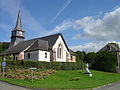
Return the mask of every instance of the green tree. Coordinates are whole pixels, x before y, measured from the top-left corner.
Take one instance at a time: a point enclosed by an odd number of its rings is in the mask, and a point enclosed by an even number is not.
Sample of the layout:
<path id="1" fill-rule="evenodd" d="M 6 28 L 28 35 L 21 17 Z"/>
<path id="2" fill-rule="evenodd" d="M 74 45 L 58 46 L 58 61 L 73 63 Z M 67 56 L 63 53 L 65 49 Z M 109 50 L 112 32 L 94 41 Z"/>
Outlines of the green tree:
<path id="1" fill-rule="evenodd" d="M 8 48 L 10 43 L 8 42 L 0 42 L 0 53 L 4 51 Z"/>
<path id="2" fill-rule="evenodd" d="M 85 53 L 80 51 L 78 51 L 76 52 L 77 62 L 84 61 Z"/>
<path id="3" fill-rule="evenodd" d="M 85 67 L 84 62 L 83 63 L 84 59 L 86 53 L 83 51 L 84 52 L 78 51 L 76 53 L 76 61 L 82 64 L 81 65 L 82 69 L 86 68 Z"/>
<path id="4" fill-rule="evenodd" d="M 96 53 L 94 52 L 90 52 L 86 54 L 84 60 L 85 63 L 88 63 L 93 64 L 95 60 L 96 56 Z"/>
<path id="5" fill-rule="evenodd" d="M 119 44 L 117 43 L 111 43 L 109 44 L 114 45 L 119 48 Z"/>
<path id="6" fill-rule="evenodd" d="M 92 64 L 92 69 L 104 71 L 115 72 L 116 70 L 117 62 L 116 53 L 112 53 L 104 51 L 105 52 L 101 52 L 97 53 L 96 60 L 95 58 L 95 62 L 96 63 Z"/>
<path id="7" fill-rule="evenodd" d="M 0 41 L 0 52 L 2 52 L 2 43 Z"/>

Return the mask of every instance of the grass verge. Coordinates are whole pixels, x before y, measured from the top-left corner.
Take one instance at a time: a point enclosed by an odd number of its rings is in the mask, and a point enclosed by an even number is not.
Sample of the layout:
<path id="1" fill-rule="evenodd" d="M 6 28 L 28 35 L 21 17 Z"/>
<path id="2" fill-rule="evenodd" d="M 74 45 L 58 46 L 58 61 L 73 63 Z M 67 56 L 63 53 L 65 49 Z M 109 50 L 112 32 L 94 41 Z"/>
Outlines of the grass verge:
<path id="1" fill-rule="evenodd" d="M 120 74 L 114 73 L 110 73 L 106 72 L 96 71 L 92 70 L 93 76 L 94 77 L 89 77 L 83 74 L 85 72 L 80 70 L 74 70 L 66 71 L 60 70 L 62 71 L 57 71 L 55 74 L 50 76 L 43 80 L 34 80 L 33 84 L 31 81 L 27 80 L 21 80 L 6 78 L 0 77 L 0 80 L 8 82 L 14 84 L 23 86 L 27 87 L 36 88 L 41 88 L 56 89 L 78 89 L 93 88 L 107 84 L 118 81 L 120 80 Z"/>

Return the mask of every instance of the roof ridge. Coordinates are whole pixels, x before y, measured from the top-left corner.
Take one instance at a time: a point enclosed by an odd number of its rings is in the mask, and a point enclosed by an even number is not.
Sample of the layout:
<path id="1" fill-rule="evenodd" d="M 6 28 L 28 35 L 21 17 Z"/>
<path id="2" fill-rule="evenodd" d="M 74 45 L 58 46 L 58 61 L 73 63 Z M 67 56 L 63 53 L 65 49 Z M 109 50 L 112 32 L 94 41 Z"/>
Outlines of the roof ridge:
<path id="1" fill-rule="evenodd" d="M 25 41 L 35 40 L 35 39 L 41 39 L 41 40 L 44 40 L 41 38 L 50 37 L 55 35 L 62 35 L 62 33 L 56 33 L 56 34 L 48 35 L 48 36 L 43 36 L 43 37 L 33 38 L 33 39 L 25 40 Z M 47 41 L 46 39 L 45 41 Z M 24 42 L 24 41 L 23 42 Z"/>
<path id="2" fill-rule="evenodd" d="M 62 33 L 58 33 L 54 34 L 41 37 L 39 38 L 49 37 L 57 35 L 62 35 Z"/>

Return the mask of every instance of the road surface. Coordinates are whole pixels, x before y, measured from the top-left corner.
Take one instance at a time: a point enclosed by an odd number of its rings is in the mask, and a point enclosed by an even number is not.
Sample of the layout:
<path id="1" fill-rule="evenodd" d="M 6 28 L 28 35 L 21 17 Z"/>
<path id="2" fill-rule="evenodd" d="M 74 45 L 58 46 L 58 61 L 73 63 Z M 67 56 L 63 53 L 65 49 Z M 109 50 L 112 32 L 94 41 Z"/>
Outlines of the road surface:
<path id="1" fill-rule="evenodd" d="M 118 82 L 108 85 L 106 85 L 106 86 L 94 89 L 92 90 L 120 90 L 120 82 Z"/>
<path id="2" fill-rule="evenodd" d="M 10 84 L 0 81 L 0 90 L 32 90 L 34 89 L 29 89 L 18 86 L 17 86 Z"/>
<path id="3" fill-rule="evenodd" d="M 24 88 L 24 87 L 16 86 L 16 85 L 13 85 L 5 82 L 0 81 L 0 90 L 35 90 L 35 89 L 28 89 L 28 88 Z M 120 90 L 120 82 L 117 82 L 110 85 L 107 85 L 102 87 L 96 88 L 92 90 Z M 43 89 L 39 89 L 39 90 L 43 90 Z M 38 89 L 37 89 L 38 90 Z"/>

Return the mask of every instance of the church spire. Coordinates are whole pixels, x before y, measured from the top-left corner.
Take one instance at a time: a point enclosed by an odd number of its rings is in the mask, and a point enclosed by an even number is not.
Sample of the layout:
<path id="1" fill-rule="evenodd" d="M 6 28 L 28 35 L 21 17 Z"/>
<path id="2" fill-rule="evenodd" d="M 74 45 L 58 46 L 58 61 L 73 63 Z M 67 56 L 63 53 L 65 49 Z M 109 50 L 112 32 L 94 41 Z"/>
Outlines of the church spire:
<path id="1" fill-rule="evenodd" d="M 12 30 L 11 37 L 11 43 L 9 47 L 15 46 L 17 44 L 23 41 L 24 41 L 24 31 L 21 26 L 21 21 L 20 10 L 19 10 L 17 19 L 15 28 Z"/>
<path id="2" fill-rule="evenodd" d="M 20 10 L 19 8 L 18 15 L 15 28 L 13 29 L 22 29 L 21 24 L 21 18 L 20 14 Z"/>

